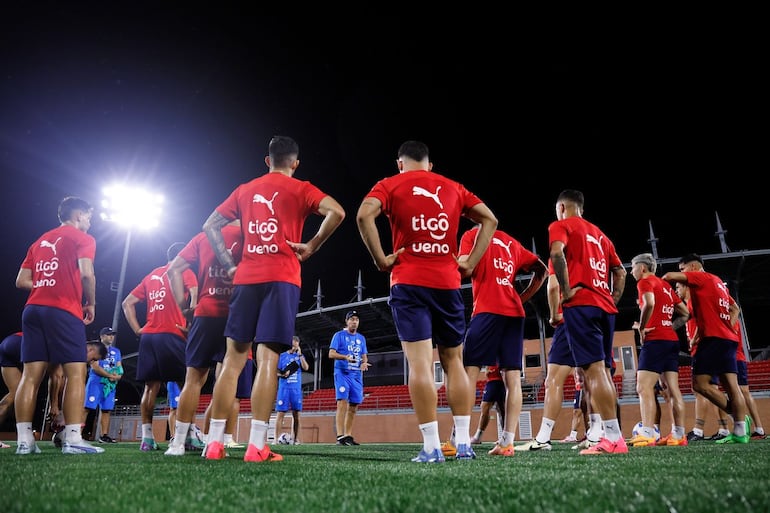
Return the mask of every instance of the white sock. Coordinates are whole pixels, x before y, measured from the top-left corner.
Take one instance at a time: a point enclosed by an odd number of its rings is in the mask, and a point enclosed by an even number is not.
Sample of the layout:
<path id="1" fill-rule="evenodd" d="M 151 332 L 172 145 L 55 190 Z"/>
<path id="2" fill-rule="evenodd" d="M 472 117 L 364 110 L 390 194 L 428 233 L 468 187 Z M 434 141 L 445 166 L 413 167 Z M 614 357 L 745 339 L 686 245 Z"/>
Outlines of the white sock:
<path id="1" fill-rule="evenodd" d="M 614 442 L 620 439 L 622 435 L 618 421 L 618 419 L 611 419 L 613 420 L 603 421 L 602 423 L 604 430 L 605 436 L 609 441 Z M 653 432 L 653 438 L 654 436 L 654 430 Z"/>
<path id="2" fill-rule="evenodd" d="M 225 433 L 224 436 L 224 444 L 227 445 L 227 444 L 232 442 L 233 440 L 233 435 L 230 433 Z"/>
<path id="3" fill-rule="evenodd" d="M 260 450 L 264 448 L 266 443 L 266 436 L 269 424 L 266 422 L 260 420 L 252 419 L 250 432 L 249 443 L 251 445 L 253 444 L 256 448 Z"/>
<path id="4" fill-rule="evenodd" d="M 438 421 L 431 421 L 431 422 L 420 424 L 419 427 L 423 437 L 423 449 L 429 454 L 436 450 L 441 448 L 441 444 L 438 429 Z"/>
<path id="5" fill-rule="evenodd" d="M 550 441 L 552 431 L 555 421 L 549 418 L 543 417 L 541 423 L 540 429 L 538 433 L 534 439 L 540 443 L 545 443 Z"/>
<path id="6" fill-rule="evenodd" d="M 499 444 L 502 447 L 506 447 L 509 445 L 513 444 L 515 440 L 515 434 L 508 431 L 503 431 Z"/>
<path id="7" fill-rule="evenodd" d="M 146 423 L 148 424 L 142 424 L 142 437 L 145 438 L 153 439 L 154 441 L 154 436 L 151 423 Z"/>
<path id="8" fill-rule="evenodd" d="M 210 442 L 218 442 L 223 443 L 225 425 L 226 423 L 226 419 L 211 419 L 210 423 L 208 436 L 207 440 Z"/>
<path id="9" fill-rule="evenodd" d="M 458 447 L 461 443 L 462 444 L 470 445 L 470 436 L 469 432 L 470 424 L 470 415 L 459 415 L 453 417 L 454 421 L 455 429 L 455 436 L 457 444 Z"/>
<path id="10" fill-rule="evenodd" d="M 65 434 L 64 436 L 64 440 L 69 443 L 77 443 L 82 442 L 81 426 L 78 422 L 78 424 L 72 424 L 66 425 L 64 430 Z"/>
<path id="11" fill-rule="evenodd" d="M 32 426 L 32 422 L 19 422 L 16 424 L 17 428 L 17 439 L 19 443 L 23 442 L 30 443 L 34 443 L 35 441 Z"/>

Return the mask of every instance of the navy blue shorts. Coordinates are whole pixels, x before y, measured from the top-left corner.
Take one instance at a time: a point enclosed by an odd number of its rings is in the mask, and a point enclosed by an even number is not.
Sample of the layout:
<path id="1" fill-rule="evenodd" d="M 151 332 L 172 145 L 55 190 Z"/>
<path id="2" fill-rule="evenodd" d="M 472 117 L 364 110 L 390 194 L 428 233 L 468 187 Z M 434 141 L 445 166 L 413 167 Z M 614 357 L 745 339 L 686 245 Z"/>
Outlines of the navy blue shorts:
<path id="1" fill-rule="evenodd" d="M 224 334 L 237 342 L 280 343 L 290 348 L 294 334 L 296 316 L 298 311 L 300 288 L 295 285 L 284 282 L 270 282 L 252 285 L 235 285 L 231 298 L 226 328 Z"/>
<path id="2" fill-rule="evenodd" d="M 552 340 L 548 355 L 548 359 L 547 364 L 552 364 L 572 367 L 576 367 L 575 360 L 568 339 L 568 334 L 564 323 L 560 323 L 555 328 L 552 338 Z"/>
<path id="3" fill-rule="evenodd" d="M 748 366 L 746 361 L 736 361 L 737 369 L 737 379 L 739 386 L 749 386 L 748 371 Z"/>
<path id="4" fill-rule="evenodd" d="M 26 305 L 22 314 L 22 328 L 21 361 L 25 363 L 39 361 L 55 363 L 86 362 L 87 343 L 85 324 L 82 320 L 63 310 L 53 307 L 34 305 Z"/>
<path id="5" fill-rule="evenodd" d="M 391 309 L 396 330 L 400 341 L 409 342 L 431 339 L 437 345 L 448 347 L 455 347 L 461 345 L 466 328 L 465 309 L 461 291 L 457 289 L 448 290 L 406 285 L 396 285 L 390 288 L 389 304 Z"/>
<path id="6" fill-rule="evenodd" d="M 217 355 L 223 353 L 226 347 L 226 339 L 224 332 L 227 320 L 226 317 L 210 317 L 198 316 L 193 318 L 190 330 L 188 334 L 188 339 L 185 354 L 187 367 L 199 369 L 214 367 L 217 361 L 222 361 L 215 359 Z"/>
<path id="7" fill-rule="evenodd" d="M 692 371 L 693 375 L 720 375 L 730 373 L 737 374 L 737 366 L 736 357 L 737 345 L 735 341 L 714 337 L 706 337 L 699 341 L 697 347 L 692 363 Z"/>
<path id="8" fill-rule="evenodd" d="M 610 314 L 595 306 L 572 306 L 574 307 L 563 308 L 564 324 L 567 330 L 569 343 L 573 354 L 576 366 L 584 367 L 602 360 L 607 368 L 611 368 L 613 357 L 613 338 L 615 329 L 615 314 Z"/>
<path id="9" fill-rule="evenodd" d="M 23 365 L 21 361 L 21 350 L 22 336 L 17 334 L 13 334 L 6 337 L 0 344 L 0 367 L 15 367 L 19 369 L 23 369 Z"/>
<path id="10" fill-rule="evenodd" d="M 136 379 L 140 381 L 175 381 L 184 382 L 186 372 L 185 361 L 185 340 L 175 334 L 167 333 L 154 333 L 152 334 L 142 334 L 140 338 L 137 362 Z"/>
<path id="11" fill-rule="evenodd" d="M 506 390 L 504 382 L 501 380 L 494 380 L 486 382 L 482 397 L 482 402 L 493 403 L 500 403 L 505 404 L 506 400 Z"/>
<path id="12" fill-rule="evenodd" d="M 521 370 L 522 364 L 524 329 L 524 318 L 488 313 L 480 313 L 471 318 L 465 337 L 463 352 L 464 365 L 481 367 L 485 365 L 497 365 L 502 369 L 509 370 L 513 369 Z"/>
<path id="13" fill-rule="evenodd" d="M 236 398 L 241 399 L 246 399 L 251 397 L 253 381 L 256 371 L 256 366 L 253 359 L 248 359 L 244 367 L 239 376 L 236 391 Z"/>
<path id="14" fill-rule="evenodd" d="M 638 370 L 650 371 L 660 374 L 667 372 L 678 372 L 679 366 L 679 345 L 678 341 L 659 340 L 646 340 L 642 346 L 639 355 L 639 359 Z"/>

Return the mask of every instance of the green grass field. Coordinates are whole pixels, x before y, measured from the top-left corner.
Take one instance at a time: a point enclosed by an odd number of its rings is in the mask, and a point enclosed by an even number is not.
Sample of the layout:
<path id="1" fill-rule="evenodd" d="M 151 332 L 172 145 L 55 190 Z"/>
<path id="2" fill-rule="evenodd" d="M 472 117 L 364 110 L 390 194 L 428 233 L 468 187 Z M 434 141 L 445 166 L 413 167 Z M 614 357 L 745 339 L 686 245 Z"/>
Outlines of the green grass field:
<path id="1" fill-rule="evenodd" d="M 158 513 L 191 512 L 372 512 L 542 512 L 729 513 L 770 511 L 770 440 L 758 440 L 746 445 L 718 445 L 712 442 L 696 442 L 687 447 L 631 448 L 628 455 L 580 457 L 569 445 L 555 443 L 551 452 L 517 452 L 513 459 L 486 455 L 492 444 L 477 446 L 478 459 L 466 462 L 450 460 L 443 464 L 416 464 L 409 461 L 419 450 L 418 444 L 366 444 L 354 447 L 319 444 L 272 447 L 284 456 L 284 462 L 259 464 L 242 462 L 245 449 L 231 450 L 229 459 L 209 462 L 190 452 L 185 457 L 166 457 L 163 452 L 141 453 L 136 442 L 106 445 L 107 452 L 97 455 L 64 455 L 49 442 L 41 442 L 42 455 L 15 456 L 15 448 L 0 450 L 0 511 L 4 513 L 26 512 L 89 513 L 96 511 Z"/>

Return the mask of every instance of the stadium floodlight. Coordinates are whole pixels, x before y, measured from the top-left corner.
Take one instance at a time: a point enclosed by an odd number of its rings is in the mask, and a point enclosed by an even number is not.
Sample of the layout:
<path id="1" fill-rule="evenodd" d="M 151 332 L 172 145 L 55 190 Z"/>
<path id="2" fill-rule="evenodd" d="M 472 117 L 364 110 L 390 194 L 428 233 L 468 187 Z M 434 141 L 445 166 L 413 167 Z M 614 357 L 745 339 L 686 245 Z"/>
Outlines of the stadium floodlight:
<path id="1" fill-rule="evenodd" d="M 159 225 L 164 199 L 163 195 L 138 187 L 116 184 L 104 188 L 103 193 L 101 218 L 105 221 L 112 222 L 126 229 L 126 237 L 117 292 L 112 324 L 113 330 L 117 331 L 128 258 L 132 232 L 135 229 L 145 230 L 154 228 Z"/>

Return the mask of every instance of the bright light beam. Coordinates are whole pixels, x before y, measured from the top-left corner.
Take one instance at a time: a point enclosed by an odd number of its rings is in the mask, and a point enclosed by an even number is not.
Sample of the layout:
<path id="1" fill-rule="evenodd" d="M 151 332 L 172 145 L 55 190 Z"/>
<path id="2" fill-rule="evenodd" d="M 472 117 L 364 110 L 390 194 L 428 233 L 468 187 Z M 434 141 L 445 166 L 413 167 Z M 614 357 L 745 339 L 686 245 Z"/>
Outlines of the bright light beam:
<path id="1" fill-rule="evenodd" d="M 120 312 L 132 231 L 134 229 L 146 230 L 154 228 L 159 225 L 164 199 L 163 195 L 137 187 L 116 184 L 103 188 L 104 197 L 101 203 L 102 209 L 100 216 L 104 221 L 113 222 L 122 227 L 126 228 L 126 238 L 114 311 L 112 325 L 113 330 L 117 331 Z"/>

